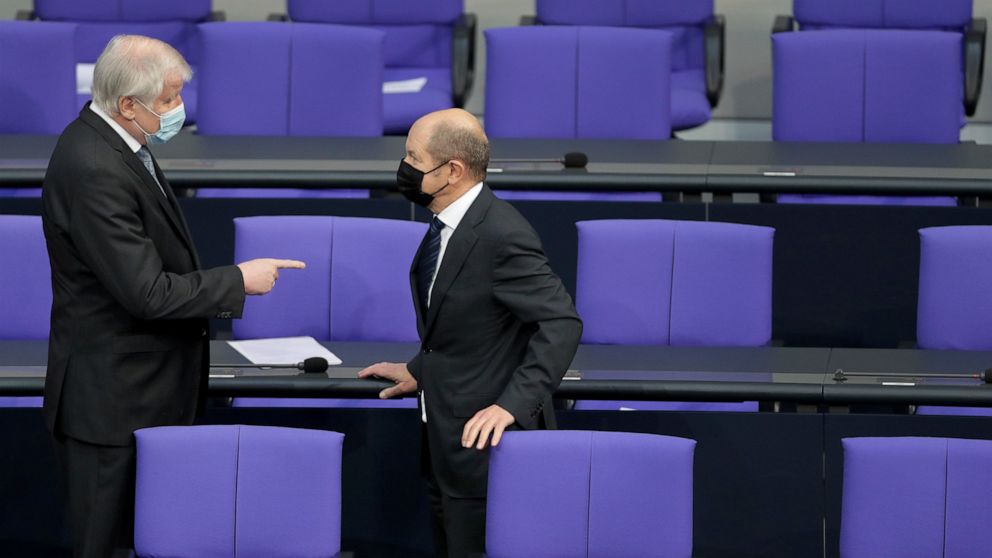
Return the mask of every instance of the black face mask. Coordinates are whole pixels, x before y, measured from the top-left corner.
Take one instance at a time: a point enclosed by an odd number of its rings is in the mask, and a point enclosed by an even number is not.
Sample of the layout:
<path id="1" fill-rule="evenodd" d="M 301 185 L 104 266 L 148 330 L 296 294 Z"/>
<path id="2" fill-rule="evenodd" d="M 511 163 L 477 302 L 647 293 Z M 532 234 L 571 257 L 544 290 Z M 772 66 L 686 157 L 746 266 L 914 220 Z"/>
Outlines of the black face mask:
<path id="1" fill-rule="evenodd" d="M 425 175 L 431 173 L 447 164 L 451 161 L 447 161 L 428 171 L 421 171 L 409 164 L 403 158 L 397 172 L 397 186 L 400 193 L 411 202 L 423 207 L 428 207 L 436 195 L 445 189 L 449 185 L 447 184 L 432 194 L 425 193 L 422 189 L 422 182 Z"/>

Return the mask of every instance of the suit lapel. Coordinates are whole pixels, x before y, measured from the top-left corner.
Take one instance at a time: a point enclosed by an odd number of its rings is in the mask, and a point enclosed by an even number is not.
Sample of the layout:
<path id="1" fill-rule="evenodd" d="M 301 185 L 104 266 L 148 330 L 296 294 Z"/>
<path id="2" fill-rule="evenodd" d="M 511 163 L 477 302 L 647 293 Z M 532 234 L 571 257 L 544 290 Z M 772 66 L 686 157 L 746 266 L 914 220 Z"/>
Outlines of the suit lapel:
<path id="1" fill-rule="evenodd" d="M 170 188 L 167 182 L 162 179 L 162 189 L 166 191 L 166 196 L 162 197 L 162 191 L 142 162 L 115 130 L 108 125 L 101 117 L 92 111 L 87 103 L 83 108 L 80 114 L 81 119 L 95 130 L 116 150 L 120 153 L 123 161 L 139 178 L 143 185 L 146 194 L 154 197 L 169 221 L 177 235 L 186 244 L 187 248 L 193 255 L 195 260 L 196 254 L 186 227 L 169 197 Z"/>
<path id="2" fill-rule="evenodd" d="M 412 297 L 413 297 L 417 323 L 418 333 L 422 340 L 424 337 L 425 331 L 424 322 L 425 318 L 421 304 L 417 279 L 418 275 L 417 270 L 421 254 L 427 241 L 429 231 L 425 235 L 420 244 L 411 265 L 409 276 Z"/>
<path id="3" fill-rule="evenodd" d="M 172 211 L 171 215 L 178 224 L 180 234 L 185 242 L 192 255 L 196 269 L 200 269 L 200 263 L 197 252 L 193 243 L 191 234 L 174 192 L 158 165 L 156 160 L 153 155 L 153 162 L 156 173 L 168 200 L 168 208 Z M 161 193 L 156 184 L 156 197 L 161 198 Z"/>
<path id="4" fill-rule="evenodd" d="M 431 293 L 431 300 L 424 323 L 424 334 L 429 333 L 443 303 L 446 294 L 461 270 L 478 239 L 474 229 L 485 217 L 493 198 L 491 191 L 484 185 L 478 197 L 472 204 L 447 244 Z"/>

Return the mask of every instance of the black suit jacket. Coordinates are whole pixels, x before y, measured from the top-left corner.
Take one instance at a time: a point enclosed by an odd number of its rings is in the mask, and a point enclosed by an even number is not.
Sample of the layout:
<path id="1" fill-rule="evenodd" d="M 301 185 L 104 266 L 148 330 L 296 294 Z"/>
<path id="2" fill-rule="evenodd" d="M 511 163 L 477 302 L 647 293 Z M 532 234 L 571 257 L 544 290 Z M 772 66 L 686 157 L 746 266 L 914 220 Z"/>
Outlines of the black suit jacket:
<path id="1" fill-rule="evenodd" d="M 530 429 L 555 425 L 551 396 L 563 377 L 577 349 L 582 327 L 571 299 L 558 277 L 551 271 L 536 232 L 510 204 L 496 198 L 485 185 L 450 238 L 433 286 L 430 306 L 425 315 L 418 296 L 416 268 L 420 253 L 415 257 L 410 277 L 422 349 L 407 365 L 425 396 L 427 416 L 427 440 L 432 468 L 441 490 L 452 497 L 485 497 L 488 471 L 488 450 L 463 449 L 460 441 L 464 424 L 478 411 L 495 403 L 510 412 L 516 420 L 515 427 Z"/>
<path id="2" fill-rule="evenodd" d="M 87 105 L 61 135 L 50 161 L 43 185 L 42 218 L 52 272 L 53 299 L 43 414 L 49 429 L 93 444 L 124 445 L 131 443 L 134 429 L 159 425 L 190 424 L 204 395 L 208 372 L 208 316 L 240 317 L 245 296 L 241 272 L 235 265 L 202 271 L 189 231 L 171 188 L 156 163 L 156 174 L 168 197 L 164 196 L 148 171 L 122 138 Z"/>

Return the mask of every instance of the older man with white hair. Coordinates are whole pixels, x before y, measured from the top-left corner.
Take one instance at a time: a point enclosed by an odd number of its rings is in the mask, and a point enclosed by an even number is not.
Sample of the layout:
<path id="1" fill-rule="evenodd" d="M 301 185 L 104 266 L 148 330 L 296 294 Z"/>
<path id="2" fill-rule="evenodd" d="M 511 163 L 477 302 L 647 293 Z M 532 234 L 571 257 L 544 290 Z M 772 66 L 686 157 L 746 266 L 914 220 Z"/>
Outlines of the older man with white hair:
<path id="1" fill-rule="evenodd" d="M 66 487 L 75 556 L 107 558 L 132 546 L 135 430 L 151 426 L 191 424 L 206 394 L 209 359 L 208 317 L 238 318 L 242 312 L 245 295 L 265 294 L 273 287 L 280 268 L 303 268 L 303 262 L 269 259 L 254 260 L 235 265 L 202 270 L 189 230 L 173 192 L 146 145 L 166 142 L 181 130 L 185 117 L 181 91 L 193 72 L 176 49 L 158 40 L 139 36 L 113 37 L 95 65 L 92 100 L 62 133 L 51 159 L 43 185 L 42 216 L 52 272 L 53 303 L 43 414 L 55 440 L 57 456 Z"/>

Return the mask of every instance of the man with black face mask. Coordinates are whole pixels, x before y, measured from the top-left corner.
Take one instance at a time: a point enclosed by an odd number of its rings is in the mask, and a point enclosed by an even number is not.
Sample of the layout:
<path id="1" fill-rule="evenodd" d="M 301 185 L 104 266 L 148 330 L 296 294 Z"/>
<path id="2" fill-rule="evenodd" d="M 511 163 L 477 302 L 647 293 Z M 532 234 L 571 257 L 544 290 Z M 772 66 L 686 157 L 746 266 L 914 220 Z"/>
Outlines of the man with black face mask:
<path id="1" fill-rule="evenodd" d="M 380 377 L 396 383 L 379 394 L 382 399 L 418 391 L 420 400 L 425 468 L 432 510 L 436 553 L 438 557 L 457 558 L 481 554 L 485 548 L 485 515 L 489 445 L 497 445 L 505 429 L 535 429 L 555 426 L 551 399 L 577 349 L 582 327 L 569 295 L 549 266 L 536 232 L 512 206 L 496 197 L 483 182 L 489 160 L 489 143 L 477 119 L 461 109 L 430 113 L 412 126 L 397 175 L 398 189 L 413 202 L 428 208 L 435 215 L 411 267 L 411 283 L 422 349 L 407 363 L 378 363 L 360 372 L 359 377 Z"/>

